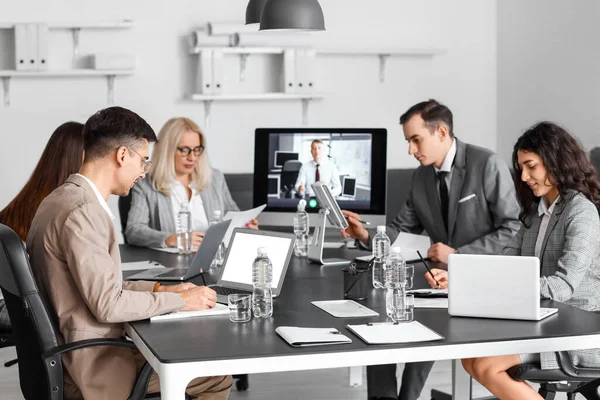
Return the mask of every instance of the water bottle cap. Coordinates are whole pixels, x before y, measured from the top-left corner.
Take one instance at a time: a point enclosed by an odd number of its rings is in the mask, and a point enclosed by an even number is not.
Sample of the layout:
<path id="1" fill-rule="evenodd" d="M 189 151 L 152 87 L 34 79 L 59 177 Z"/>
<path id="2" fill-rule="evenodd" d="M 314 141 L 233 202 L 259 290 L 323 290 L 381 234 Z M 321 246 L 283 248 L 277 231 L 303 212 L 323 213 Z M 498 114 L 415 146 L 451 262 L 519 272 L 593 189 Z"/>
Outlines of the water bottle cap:
<path id="1" fill-rule="evenodd" d="M 262 254 L 266 254 L 267 253 L 267 249 L 264 247 L 260 247 L 258 248 L 257 249 L 257 253 L 258 255 Z"/>
<path id="2" fill-rule="evenodd" d="M 216 217 L 220 217 L 221 215 L 221 211 L 219 210 L 214 210 L 213 212 L 213 216 Z"/>
<path id="3" fill-rule="evenodd" d="M 306 204 L 306 200 L 302 199 L 301 199 L 298 204 L 297 209 L 299 211 L 304 211 L 307 203 Z"/>
<path id="4" fill-rule="evenodd" d="M 385 233 L 386 231 L 386 226 L 384 225 L 381 225 L 377 226 L 377 232 L 380 233 Z"/>
<path id="5" fill-rule="evenodd" d="M 401 248 L 399 247 L 392 247 L 390 251 L 392 255 L 393 254 L 396 255 L 400 255 L 401 253 Z"/>

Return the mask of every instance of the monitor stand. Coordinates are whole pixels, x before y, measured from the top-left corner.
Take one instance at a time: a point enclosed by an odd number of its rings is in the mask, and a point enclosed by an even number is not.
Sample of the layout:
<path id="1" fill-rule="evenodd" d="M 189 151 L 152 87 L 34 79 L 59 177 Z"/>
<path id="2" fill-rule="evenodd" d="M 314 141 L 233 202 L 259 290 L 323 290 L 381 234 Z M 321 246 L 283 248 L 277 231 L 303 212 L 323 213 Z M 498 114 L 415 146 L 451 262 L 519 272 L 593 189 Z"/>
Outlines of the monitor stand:
<path id="1" fill-rule="evenodd" d="M 325 235 L 325 230 L 327 223 L 327 215 L 329 212 L 327 209 L 321 208 L 318 214 L 318 219 L 316 224 L 311 242 L 309 243 L 308 256 L 309 261 L 322 264 L 326 266 L 333 265 L 343 265 L 350 264 L 350 260 L 338 258 L 323 258 L 323 247 Z"/>

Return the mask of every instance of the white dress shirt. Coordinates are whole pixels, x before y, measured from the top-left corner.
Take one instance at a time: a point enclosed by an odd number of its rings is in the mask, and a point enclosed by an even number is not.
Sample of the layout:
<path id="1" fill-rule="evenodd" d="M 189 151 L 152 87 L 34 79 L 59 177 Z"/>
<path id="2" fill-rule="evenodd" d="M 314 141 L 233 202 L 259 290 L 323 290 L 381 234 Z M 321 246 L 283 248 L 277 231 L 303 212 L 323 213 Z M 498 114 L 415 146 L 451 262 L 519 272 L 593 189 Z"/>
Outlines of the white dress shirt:
<path id="1" fill-rule="evenodd" d="M 208 228 L 209 223 L 200 193 L 188 185 L 192 192 L 191 198 L 188 202 L 187 192 L 183 184 L 179 181 L 175 181 L 172 186 L 170 195 L 174 220 L 177 227 L 178 214 L 181 208 L 181 203 L 188 203 L 188 208 L 191 213 L 192 219 L 192 230 L 198 232 L 205 232 Z"/>
<path id="2" fill-rule="evenodd" d="M 541 197 L 538 207 L 538 215 L 541 216 L 543 215 L 535 245 L 534 255 L 539 258 L 540 257 L 541 249 L 550 218 L 560 196 L 558 196 L 554 202 L 548 208 L 547 202 L 545 197 Z"/>
<path id="3" fill-rule="evenodd" d="M 322 161 L 319 165 L 320 181 L 325 182 L 330 189 L 332 196 L 336 197 L 341 194 L 341 185 L 339 176 L 339 172 L 335 164 L 326 159 Z M 300 185 L 304 186 L 305 195 L 310 196 L 315 196 L 311 186 L 315 181 L 317 167 L 317 163 L 312 159 L 311 161 L 304 163 L 300 169 L 295 186 L 297 192 Z"/>
<path id="4" fill-rule="evenodd" d="M 76 175 L 77 175 L 83 178 L 91 187 L 93 191 L 97 197 L 100 204 L 104 209 L 113 221 L 115 218 L 114 214 L 111 211 L 106 201 L 102 196 L 95 184 L 88 178 L 81 174 L 77 173 Z"/>
<path id="5" fill-rule="evenodd" d="M 456 139 L 453 139 L 453 142 L 440 168 L 439 169 L 434 166 L 435 171 L 437 177 L 437 173 L 441 171 L 448 172 L 445 178 L 446 185 L 448 189 L 448 193 L 450 193 L 451 182 L 452 178 L 452 169 L 457 150 Z M 437 182 L 438 197 L 440 196 L 439 191 L 439 179 Z"/>

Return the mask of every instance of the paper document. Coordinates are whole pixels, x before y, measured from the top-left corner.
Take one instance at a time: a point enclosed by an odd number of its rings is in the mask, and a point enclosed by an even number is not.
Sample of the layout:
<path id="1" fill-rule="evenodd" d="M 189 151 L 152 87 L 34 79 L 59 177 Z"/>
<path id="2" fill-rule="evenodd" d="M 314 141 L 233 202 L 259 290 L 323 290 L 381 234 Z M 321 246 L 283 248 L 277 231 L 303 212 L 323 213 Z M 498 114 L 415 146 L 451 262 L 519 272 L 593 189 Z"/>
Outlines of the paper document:
<path id="1" fill-rule="evenodd" d="M 437 308 L 448 309 L 448 298 L 415 298 L 415 308 Z"/>
<path id="2" fill-rule="evenodd" d="M 222 220 L 232 220 L 232 221 L 227 230 L 223 239 L 223 242 L 227 245 L 229 245 L 232 233 L 235 228 L 243 227 L 252 220 L 257 218 L 259 214 L 263 211 L 266 206 L 266 204 L 257 207 L 249 210 L 243 211 L 230 211 L 226 213 Z"/>
<path id="3" fill-rule="evenodd" d="M 122 271 L 131 271 L 151 269 L 158 268 L 166 268 L 165 266 L 157 262 L 147 260 L 149 261 L 129 262 L 121 263 Z"/>
<path id="4" fill-rule="evenodd" d="M 320 345 L 337 344 L 344 344 L 353 342 L 350 338 L 342 334 L 336 328 L 309 328 L 286 326 L 281 326 L 276 328 L 276 332 L 289 344 L 294 347 L 316 346 Z"/>
<path id="5" fill-rule="evenodd" d="M 348 328 L 368 344 L 408 343 L 440 340 L 444 338 L 434 331 L 423 325 L 417 321 L 394 324 L 385 324 L 369 326 L 365 324 L 361 325 L 347 325 Z"/>
<path id="6" fill-rule="evenodd" d="M 391 247 L 400 247 L 403 258 L 407 261 L 416 261 L 420 260 L 417 250 L 420 252 L 423 258 L 427 258 L 427 252 L 431 244 L 430 238 L 427 236 L 418 235 L 404 232 L 400 232 L 397 238 L 391 245 Z M 364 256 L 356 257 L 357 260 L 369 262 L 374 257 L 371 255 L 366 255 Z"/>
<path id="7" fill-rule="evenodd" d="M 333 316 L 339 318 L 362 317 L 378 316 L 378 313 L 352 300 L 333 300 L 331 301 L 313 301 L 312 304 Z"/>
<path id="8" fill-rule="evenodd" d="M 228 306 L 218 303 L 217 302 L 216 306 L 210 309 L 198 311 L 179 311 L 160 315 L 149 318 L 151 322 L 171 320 L 178 319 L 182 319 L 194 317 L 200 317 L 216 315 L 220 315 L 229 314 L 229 310 Z"/>

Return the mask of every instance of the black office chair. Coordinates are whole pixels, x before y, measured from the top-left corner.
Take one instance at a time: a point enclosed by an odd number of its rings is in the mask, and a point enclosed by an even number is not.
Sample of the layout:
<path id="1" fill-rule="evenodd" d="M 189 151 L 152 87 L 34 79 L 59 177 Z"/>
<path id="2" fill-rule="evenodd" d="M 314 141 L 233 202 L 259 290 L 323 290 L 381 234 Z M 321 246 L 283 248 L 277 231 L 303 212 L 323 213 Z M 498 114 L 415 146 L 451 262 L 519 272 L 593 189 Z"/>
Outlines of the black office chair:
<path id="1" fill-rule="evenodd" d="M 600 368 L 595 368 L 575 367 L 567 351 L 557 352 L 560 369 L 550 370 L 541 370 L 538 365 L 532 364 L 524 364 L 516 366 L 508 370 L 509 375 L 516 380 L 523 381 L 527 381 L 540 384 L 540 388 L 538 392 L 544 399 L 551 400 L 555 398 L 556 393 L 566 393 L 568 400 L 574 400 L 577 393 L 589 400 L 593 399 L 600 400 L 599 386 L 600 388 Z"/>
<path id="2" fill-rule="evenodd" d="M 19 362 L 19 377 L 21 390 L 26 400 L 38 400 L 42 399 L 63 400 L 63 375 L 62 354 L 78 349 L 95 346 L 117 346 L 135 348 L 133 342 L 123 339 L 90 339 L 62 345 L 59 344 L 53 316 L 49 313 L 46 301 L 38 290 L 23 243 L 16 233 L 4 225 L 0 224 L 0 287 L 7 305 Z M 153 371 L 147 362 L 140 372 L 128 400 L 140 400 L 145 398 L 148 382 Z"/>
<path id="3" fill-rule="evenodd" d="M 302 163 L 297 160 L 287 160 L 282 167 L 280 189 L 282 192 L 284 198 L 290 198 L 292 195 L 292 191 L 295 185 Z"/>
<path id="4" fill-rule="evenodd" d="M 118 206 L 120 219 L 123 238 L 125 243 L 127 244 L 127 239 L 125 233 L 127 225 L 128 215 L 129 211 L 131 207 L 132 197 L 131 191 L 127 196 L 120 196 L 118 200 Z"/>

